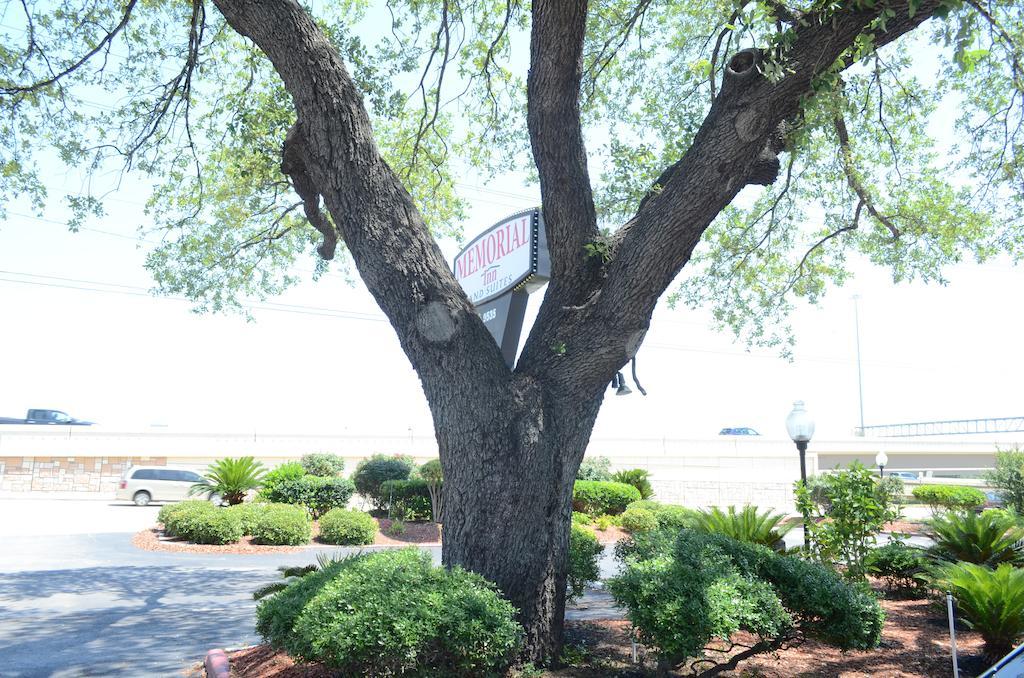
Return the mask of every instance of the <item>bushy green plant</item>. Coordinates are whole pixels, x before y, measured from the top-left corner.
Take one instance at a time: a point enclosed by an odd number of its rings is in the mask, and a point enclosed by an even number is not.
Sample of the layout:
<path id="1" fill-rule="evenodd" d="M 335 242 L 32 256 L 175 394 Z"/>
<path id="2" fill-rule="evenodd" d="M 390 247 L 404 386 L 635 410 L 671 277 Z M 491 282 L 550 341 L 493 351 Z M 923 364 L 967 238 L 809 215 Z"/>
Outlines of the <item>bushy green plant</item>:
<path id="1" fill-rule="evenodd" d="M 812 557 L 835 568 L 843 565 L 845 575 L 852 579 L 863 579 L 867 572 L 865 562 L 867 555 L 877 542 L 877 535 L 886 523 L 898 518 L 901 510 L 899 505 L 889 504 L 886 495 L 878 490 L 876 476 L 859 462 L 855 462 L 847 469 L 820 476 L 820 490 L 825 498 L 824 503 L 813 499 L 810 490 L 800 482 L 796 483 L 797 508 L 811 520 L 806 526 L 807 546 Z"/>
<path id="2" fill-rule="evenodd" d="M 522 642 L 522 629 L 516 621 L 516 609 L 497 592 L 495 586 L 472 572 L 433 566 L 429 555 L 414 548 L 373 553 L 339 562 L 303 577 L 281 592 L 263 600 L 257 608 L 257 629 L 272 645 L 303 661 L 318 662 L 347 676 L 380 676 L 469 677 L 502 675 L 514 659 Z"/>
<path id="3" fill-rule="evenodd" d="M 904 482 L 901 478 L 890 475 L 879 478 L 876 484 L 876 495 L 881 503 L 887 506 L 902 506 L 905 502 L 905 486 Z"/>
<path id="4" fill-rule="evenodd" d="M 382 483 L 379 491 L 380 495 L 379 504 L 380 508 L 387 511 L 390 517 L 405 520 L 430 520 L 432 512 L 432 507 L 429 483 L 421 478 L 406 480 L 393 480 Z"/>
<path id="5" fill-rule="evenodd" d="M 242 519 L 238 513 L 218 507 L 206 501 L 181 502 L 178 510 L 165 515 L 165 530 L 169 536 L 175 536 L 197 544 L 210 544 L 219 545 L 237 542 L 243 537 Z"/>
<path id="6" fill-rule="evenodd" d="M 568 601 L 574 600 L 583 594 L 587 585 L 597 580 L 600 574 L 599 561 L 603 552 L 603 548 L 594 534 L 585 528 L 577 525 L 571 526 L 567 574 L 567 588 L 566 597 Z"/>
<path id="7" fill-rule="evenodd" d="M 936 582 L 939 589 L 950 591 L 956 600 L 958 614 L 968 627 L 980 633 L 985 643 L 985 653 L 992 661 L 1002 656 L 1013 648 L 1024 633 L 1024 571 L 1006 563 L 1000 565 L 995 569 L 972 563 L 956 563 L 943 566 L 936 572 Z"/>
<path id="8" fill-rule="evenodd" d="M 261 462 L 256 461 L 251 455 L 239 458 L 223 458 L 209 465 L 202 481 L 194 484 L 189 491 L 189 495 L 218 495 L 231 506 L 243 502 L 247 491 L 260 488 L 265 471 Z"/>
<path id="9" fill-rule="evenodd" d="M 654 495 L 653 489 L 649 480 L 649 471 L 642 469 L 630 469 L 617 472 L 613 474 L 611 480 L 631 485 L 638 489 L 644 501 Z"/>
<path id="10" fill-rule="evenodd" d="M 345 465 L 343 458 L 335 454 L 329 453 L 311 453 L 302 456 L 301 461 L 301 465 L 307 474 L 322 477 L 337 477 L 343 473 Z"/>
<path id="11" fill-rule="evenodd" d="M 713 639 L 728 640 L 736 631 L 745 630 L 761 637 L 761 651 L 772 651 L 794 637 L 807 636 L 844 649 L 870 649 L 879 644 L 884 615 L 874 596 L 844 581 L 829 568 L 721 535 L 684 530 L 670 534 L 664 531 L 641 533 L 621 542 L 617 553 L 623 565 L 620 575 L 608 581 L 608 587 L 617 602 L 628 610 L 628 616 L 643 643 L 658 653 L 662 667 L 674 667 L 687 660 L 706 657 L 705 648 Z"/>
<path id="12" fill-rule="evenodd" d="M 575 481 L 573 495 L 573 510 L 595 516 L 604 514 L 613 515 L 621 514 L 630 503 L 641 499 L 640 492 L 634 486 L 623 483 L 596 481 Z"/>
<path id="13" fill-rule="evenodd" d="M 1008 450 L 997 450 L 995 457 L 995 468 L 983 474 L 985 481 L 992 487 L 998 490 L 1007 506 L 1013 509 L 1017 514 L 1024 514 L 1024 450 L 1015 447 Z"/>
<path id="14" fill-rule="evenodd" d="M 590 525 L 593 521 L 592 517 L 584 513 L 573 511 L 571 518 L 573 525 Z"/>
<path id="15" fill-rule="evenodd" d="M 284 504 L 267 504 L 257 515 L 252 531 L 252 535 L 254 543 L 273 545 L 299 545 L 308 543 L 312 535 L 312 522 L 307 512 L 300 506 Z"/>
<path id="16" fill-rule="evenodd" d="M 912 495 L 919 501 L 928 505 L 935 514 L 943 509 L 948 510 L 971 510 L 979 508 L 984 505 L 986 498 L 982 491 L 972 487 L 947 485 L 919 485 L 912 490 Z"/>
<path id="17" fill-rule="evenodd" d="M 694 510 L 682 506 L 665 504 L 654 511 L 660 529 L 679 530 L 693 526 L 697 512 Z"/>
<path id="18" fill-rule="evenodd" d="M 354 486 L 351 480 L 338 477 L 321 477 L 310 475 L 305 475 L 298 478 L 290 478 L 279 481 L 273 489 L 264 495 L 268 502 L 299 505 L 306 507 L 315 519 L 334 508 L 346 506 L 354 492 Z"/>
<path id="19" fill-rule="evenodd" d="M 923 550 L 906 544 L 900 541 L 893 541 L 883 546 L 871 550 L 864 561 L 867 571 L 882 579 L 889 594 L 901 597 L 921 597 L 927 593 L 926 557 Z"/>
<path id="20" fill-rule="evenodd" d="M 1001 563 L 1021 563 L 1024 559 L 1019 551 L 1014 548 L 1015 543 L 1024 537 L 1024 530 L 1018 526 L 1016 518 L 1004 511 L 986 511 L 979 514 L 968 512 L 951 512 L 939 515 L 928 522 L 930 535 L 936 542 L 930 551 L 936 558 L 953 562 L 962 561 L 994 567 Z"/>
<path id="21" fill-rule="evenodd" d="M 742 541 L 780 550 L 784 549 L 783 538 L 795 526 L 781 524 L 787 516 L 769 511 L 759 512 L 757 507 L 746 505 L 738 513 L 735 506 L 729 506 L 726 512 L 717 507 L 697 512 L 693 517 L 692 527 L 700 532 L 721 534 Z"/>
<path id="22" fill-rule="evenodd" d="M 319 524 L 320 530 L 320 540 L 328 544 L 347 545 L 363 545 L 372 544 L 378 529 L 377 521 L 371 516 L 363 512 L 352 509 L 336 508 L 328 512 L 320 518 Z"/>
<path id="23" fill-rule="evenodd" d="M 409 480 L 415 466 L 413 461 L 410 457 L 402 455 L 390 455 L 377 454 L 370 458 L 360 461 L 352 476 L 356 492 L 373 503 L 376 508 L 383 508 L 380 504 L 382 499 L 380 490 L 382 483 L 391 480 Z"/>
<path id="24" fill-rule="evenodd" d="M 274 499 L 275 492 L 279 484 L 285 481 L 301 479 L 306 473 L 305 469 L 300 462 L 292 461 L 282 464 L 267 472 L 262 479 L 262 486 L 258 494 L 258 499 L 265 502 L 269 502 L 280 501 Z"/>
<path id="25" fill-rule="evenodd" d="M 600 515 L 594 521 L 595 530 L 596 529 L 600 531 L 605 531 L 614 525 L 614 518 L 609 515 Z"/>
<path id="26" fill-rule="evenodd" d="M 608 482 L 612 480 L 612 475 L 610 471 L 610 461 L 606 456 L 585 457 L 576 473 L 576 480 Z"/>
<path id="27" fill-rule="evenodd" d="M 660 526 L 655 512 L 643 508 L 635 507 L 631 505 L 621 514 L 620 521 L 621 526 L 626 530 L 630 532 L 640 532 L 654 530 Z"/>
<path id="28" fill-rule="evenodd" d="M 439 459 L 433 459 L 421 465 L 419 472 L 421 478 L 426 483 L 429 496 L 431 503 L 431 517 L 434 522 L 443 522 L 442 512 L 443 510 L 443 496 L 442 492 L 443 478 L 443 470 Z"/>
<path id="29" fill-rule="evenodd" d="M 161 508 L 158 514 L 157 520 L 164 525 L 164 531 L 167 536 L 187 538 L 185 533 L 189 530 L 188 526 L 193 516 L 202 513 L 214 511 L 218 508 L 208 501 L 202 500 L 191 500 L 167 505 Z"/>
<path id="30" fill-rule="evenodd" d="M 268 504 L 261 502 L 243 502 L 243 503 L 228 507 L 224 510 L 234 513 L 238 516 L 244 535 L 253 535 L 253 530 L 258 519 L 261 514 L 266 508 Z"/>

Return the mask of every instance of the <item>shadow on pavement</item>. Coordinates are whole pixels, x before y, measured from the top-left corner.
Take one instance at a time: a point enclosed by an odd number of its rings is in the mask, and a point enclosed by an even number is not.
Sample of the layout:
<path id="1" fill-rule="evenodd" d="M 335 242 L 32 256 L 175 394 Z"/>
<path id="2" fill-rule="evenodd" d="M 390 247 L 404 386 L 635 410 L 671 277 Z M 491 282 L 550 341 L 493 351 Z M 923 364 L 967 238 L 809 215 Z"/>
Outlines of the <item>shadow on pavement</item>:
<path id="1" fill-rule="evenodd" d="M 113 566 L 0 574 L 0 653 L 3 676 L 43 676 L 118 675 L 150 676 L 179 675 L 187 665 L 202 658 L 207 649 L 255 643 L 253 589 L 274 580 L 272 575 L 264 571 L 202 569 L 182 567 L 134 567 Z"/>

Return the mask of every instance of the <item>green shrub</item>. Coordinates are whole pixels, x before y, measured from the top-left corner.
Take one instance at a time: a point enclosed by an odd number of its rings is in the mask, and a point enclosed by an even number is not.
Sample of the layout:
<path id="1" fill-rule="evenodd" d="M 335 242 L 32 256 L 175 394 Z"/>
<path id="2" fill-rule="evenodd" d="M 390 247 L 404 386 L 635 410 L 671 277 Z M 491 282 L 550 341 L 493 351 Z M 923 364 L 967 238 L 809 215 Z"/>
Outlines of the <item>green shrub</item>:
<path id="1" fill-rule="evenodd" d="M 631 469 L 619 471 L 612 475 L 611 480 L 631 485 L 638 489 L 643 500 L 647 500 L 654 495 L 653 489 L 649 480 L 649 471 L 642 469 Z"/>
<path id="2" fill-rule="evenodd" d="M 329 453 L 311 453 L 302 456 L 301 461 L 301 465 L 307 474 L 320 477 L 337 477 L 343 473 L 345 465 L 343 458 L 335 454 Z"/>
<path id="3" fill-rule="evenodd" d="M 334 508 L 319 519 L 320 539 L 328 544 L 347 545 L 361 545 L 372 544 L 378 529 L 376 520 L 368 514 L 355 510 L 340 508 Z"/>
<path id="4" fill-rule="evenodd" d="M 870 551 L 865 560 L 866 570 L 883 579 L 888 593 L 901 597 L 921 597 L 927 593 L 926 559 L 923 550 L 898 541 L 894 541 Z"/>
<path id="5" fill-rule="evenodd" d="M 430 520 L 432 512 L 432 508 L 430 490 L 428 482 L 422 479 L 413 479 L 409 480 L 392 480 L 382 483 L 379 490 L 380 495 L 379 502 L 380 508 L 387 511 L 390 517 L 405 520 Z"/>
<path id="6" fill-rule="evenodd" d="M 628 616 L 643 643 L 657 652 L 661 664 L 670 667 L 703 655 L 705 646 L 714 639 L 727 640 L 737 631 L 745 630 L 761 637 L 763 652 L 775 650 L 794 634 L 808 636 L 843 649 L 869 649 L 879 644 L 884 614 L 873 595 L 843 581 L 834 571 L 822 565 L 775 553 L 766 547 L 749 544 L 718 534 L 705 534 L 685 530 L 671 535 L 664 531 L 641 533 L 621 542 L 616 552 L 624 564 L 620 575 L 608 581 L 608 587 L 617 602 L 628 610 Z"/>
<path id="7" fill-rule="evenodd" d="M 630 503 L 626 508 L 638 508 L 655 512 L 661 509 L 664 505 L 657 501 L 646 499 L 642 499 Z"/>
<path id="8" fill-rule="evenodd" d="M 922 485 L 916 487 L 911 491 L 914 498 L 928 505 L 935 513 L 941 509 L 954 510 L 962 509 L 971 510 L 982 507 L 986 500 L 985 494 L 979 489 L 970 487 L 947 485 Z"/>
<path id="9" fill-rule="evenodd" d="M 610 461 L 607 457 L 601 456 L 584 458 L 576 474 L 575 480 L 608 482 L 612 480 L 612 475 L 610 471 Z"/>
<path id="10" fill-rule="evenodd" d="M 291 461 L 281 464 L 268 472 L 263 478 L 263 483 L 257 497 L 260 501 L 267 502 L 277 501 L 272 498 L 279 484 L 288 480 L 297 480 L 306 475 L 306 471 L 300 462 Z"/>
<path id="11" fill-rule="evenodd" d="M 517 654 L 522 642 L 522 629 L 516 621 L 516 609 L 497 592 L 496 587 L 479 576 L 456 567 L 450 570 L 433 566 L 429 555 L 412 548 L 372 553 L 331 564 L 322 570 L 303 577 L 281 592 L 263 600 L 257 608 L 257 629 L 270 643 L 302 661 L 319 662 L 345 676 L 443 676 L 466 677 L 503 675 Z"/>
<path id="12" fill-rule="evenodd" d="M 256 523 L 260 515 L 266 508 L 268 504 L 260 502 L 245 502 L 243 503 L 227 507 L 225 510 L 236 514 L 239 518 L 244 535 L 252 535 Z"/>
<path id="13" fill-rule="evenodd" d="M 606 514 L 615 515 L 622 513 L 630 503 L 641 499 L 640 492 L 633 486 L 616 482 L 590 481 L 575 481 L 573 495 L 573 510 L 594 516 Z"/>
<path id="14" fill-rule="evenodd" d="M 266 499 L 270 502 L 305 506 L 315 519 L 334 508 L 346 507 L 354 491 L 354 486 L 351 480 L 337 477 L 328 478 L 309 475 L 301 477 L 281 480 L 272 490 L 266 494 Z"/>
<path id="15" fill-rule="evenodd" d="M 594 521 L 591 517 L 584 513 L 573 511 L 571 518 L 573 525 L 588 525 Z"/>
<path id="16" fill-rule="evenodd" d="M 1015 447 L 1008 450 L 997 450 L 995 457 L 995 468 L 985 473 L 984 478 L 989 485 L 998 490 L 1007 506 L 1011 508 L 1019 514 L 1024 514 L 1024 451 Z"/>
<path id="17" fill-rule="evenodd" d="M 254 543 L 273 545 L 299 545 L 308 543 L 311 538 L 312 524 L 308 514 L 302 507 L 285 504 L 266 504 L 258 514 L 252 530 L 252 535 Z"/>
<path id="18" fill-rule="evenodd" d="M 571 528 L 567 574 L 567 588 L 566 597 L 568 601 L 574 600 L 583 594 L 587 585 L 597 580 L 600 574 L 599 563 L 603 548 L 594 534 L 585 528 L 574 524 Z"/>
<path id="19" fill-rule="evenodd" d="M 164 506 L 158 514 L 158 521 L 164 524 L 165 533 L 169 536 L 187 538 L 190 524 L 194 517 L 200 514 L 216 511 L 218 507 L 209 501 L 201 500 L 190 500 Z"/>
<path id="20" fill-rule="evenodd" d="M 902 506 L 905 502 L 905 486 L 904 482 L 901 478 L 891 475 L 880 477 L 876 484 L 876 495 L 879 501 L 888 506 Z"/>
<path id="21" fill-rule="evenodd" d="M 985 653 L 991 661 L 1000 658 L 1012 649 L 1024 633 L 1024 571 L 1006 563 L 999 565 L 995 570 L 973 563 L 957 563 L 944 566 L 937 573 L 937 585 L 943 590 L 949 590 L 956 599 L 958 614 L 968 627 L 980 633 L 985 643 Z"/>
<path id="22" fill-rule="evenodd" d="M 775 514 L 770 511 L 759 512 L 757 507 L 746 505 L 738 513 L 735 506 L 729 506 L 726 512 L 717 507 L 695 513 L 693 519 L 693 528 L 700 532 L 721 534 L 745 542 L 757 544 L 778 550 L 784 550 L 783 538 L 795 526 L 791 524 L 787 526 L 781 525 L 787 516 L 783 514 Z"/>
<path id="23" fill-rule="evenodd" d="M 639 532 L 655 530 L 660 526 L 655 512 L 642 508 L 635 507 L 631 505 L 621 516 L 620 521 L 621 526 L 626 530 L 630 532 Z"/>
<path id="24" fill-rule="evenodd" d="M 412 474 L 414 467 L 414 462 L 410 457 L 399 455 L 391 456 L 379 454 L 370 458 L 360 461 L 352 477 L 356 492 L 372 502 L 378 508 L 384 508 L 380 505 L 381 497 L 380 488 L 382 483 L 391 480 L 408 480 Z"/>
<path id="25" fill-rule="evenodd" d="M 206 502 L 210 509 L 197 509 L 189 511 L 182 515 L 176 515 L 174 520 L 175 526 L 174 531 L 175 535 L 197 544 L 207 544 L 220 545 L 234 543 L 240 540 L 243 535 L 242 521 L 238 514 L 212 505 Z"/>
<path id="26" fill-rule="evenodd" d="M 796 501 L 798 509 L 810 519 L 806 527 L 808 539 L 807 544 L 811 557 L 834 568 L 843 567 L 844 575 L 851 579 L 863 579 L 867 572 L 865 560 L 877 541 L 877 535 L 887 522 L 898 519 L 901 511 L 900 506 L 889 502 L 888 495 L 879 490 L 876 475 L 858 462 L 854 462 L 846 469 L 818 477 L 818 486 L 823 498 L 815 499 L 810 489 L 798 481 L 796 485 Z"/>
<path id="27" fill-rule="evenodd" d="M 607 515 L 601 515 L 596 518 L 594 522 L 595 529 L 602 531 L 606 531 L 615 524 L 613 516 Z"/>
<path id="28" fill-rule="evenodd" d="M 695 510 L 676 505 L 662 505 L 655 512 L 655 516 L 658 521 L 660 529 L 678 530 L 690 527 L 694 524 L 695 518 L 697 514 Z"/>
<path id="29" fill-rule="evenodd" d="M 1024 529 L 1018 527 L 1016 518 L 1003 511 L 986 511 L 980 514 L 952 512 L 939 515 L 928 522 L 931 535 L 936 542 L 932 549 L 932 554 L 939 559 L 953 562 L 962 561 L 994 567 L 1003 562 L 1014 564 L 1022 562 L 1022 556 L 1014 547 L 1015 543 L 1024 537 Z"/>
<path id="30" fill-rule="evenodd" d="M 243 502 L 247 491 L 260 488 L 265 470 L 261 462 L 256 461 L 252 456 L 237 458 L 226 458 L 220 459 L 209 465 L 202 481 L 194 484 L 189 491 L 189 495 L 218 495 L 231 506 Z"/>

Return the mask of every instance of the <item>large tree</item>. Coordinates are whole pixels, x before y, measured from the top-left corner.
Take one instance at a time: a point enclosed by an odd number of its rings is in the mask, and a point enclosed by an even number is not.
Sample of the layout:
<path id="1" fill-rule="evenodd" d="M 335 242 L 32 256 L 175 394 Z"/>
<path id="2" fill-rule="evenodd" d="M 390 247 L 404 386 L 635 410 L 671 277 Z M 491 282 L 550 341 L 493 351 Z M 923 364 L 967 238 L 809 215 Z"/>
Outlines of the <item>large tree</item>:
<path id="1" fill-rule="evenodd" d="M 693 305 L 710 304 L 718 319 L 754 341 L 773 343 L 786 334 L 772 329 L 796 295 L 815 300 L 828 281 L 843 281 L 847 253 L 857 252 L 892 268 L 895 279 L 940 279 L 944 263 L 1020 250 L 1024 210 L 1023 70 L 1024 12 L 1018 0 L 632 0 L 391 0 L 385 9 L 354 0 L 310 7 L 293 0 L 24 0 L 4 6 L 0 52 L 0 193 L 44 206 L 47 174 L 59 162 L 82 169 L 85 190 L 67 197 L 73 228 L 103 213 L 105 173 L 118 158 L 151 181 L 150 226 L 163 236 L 147 260 L 161 292 L 186 294 L 204 309 L 240 308 L 249 297 L 275 293 L 294 281 L 288 266 L 312 249 L 329 261 L 340 243 L 392 325 L 419 376 L 433 416 L 445 479 L 444 563 L 462 565 L 495 581 L 521 611 L 529 660 L 549 659 L 560 648 L 572 484 L 610 379 L 641 347 L 654 308 L 685 267 L 693 271 L 672 294 Z M 433 237 L 457 235 L 465 203 L 456 188 L 459 176 L 491 176 L 526 164 L 539 184 L 552 264 L 551 280 L 521 357 L 510 370 L 452 273 Z M 321 337 L 302 342 L 329 362 L 342 337 Z M 940 104 L 957 105 L 960 117 L 935 125 Z"/>

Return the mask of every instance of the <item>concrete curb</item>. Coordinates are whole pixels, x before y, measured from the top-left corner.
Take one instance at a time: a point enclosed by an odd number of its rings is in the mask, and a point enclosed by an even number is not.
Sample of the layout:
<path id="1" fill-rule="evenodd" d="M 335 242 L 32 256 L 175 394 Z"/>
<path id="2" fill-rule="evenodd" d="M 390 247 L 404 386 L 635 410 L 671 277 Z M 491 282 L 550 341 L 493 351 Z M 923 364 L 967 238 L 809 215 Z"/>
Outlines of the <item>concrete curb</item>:
<path id="1" fill-rule="evenodd" d="M 229 678 L 230 674 L 230 667 L 229 660 L 226 653 L 223 649 L 212 649 L 207 654 L 204 663 L 207 678 Z"/>

